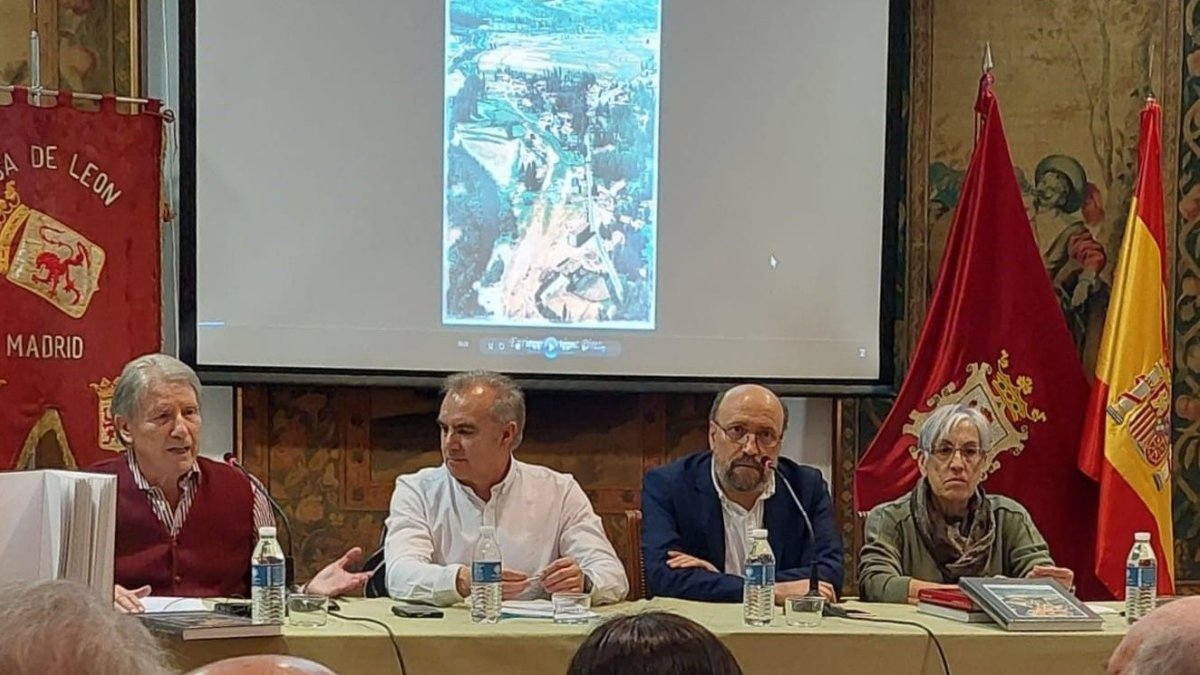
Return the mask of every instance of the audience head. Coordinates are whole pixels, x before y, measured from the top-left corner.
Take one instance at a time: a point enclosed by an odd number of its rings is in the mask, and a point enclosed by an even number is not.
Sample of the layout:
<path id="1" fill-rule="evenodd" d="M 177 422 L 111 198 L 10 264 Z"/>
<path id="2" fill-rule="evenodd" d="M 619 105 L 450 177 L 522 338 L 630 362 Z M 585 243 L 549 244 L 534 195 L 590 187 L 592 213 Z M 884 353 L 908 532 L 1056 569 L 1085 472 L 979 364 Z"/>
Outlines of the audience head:
<path id="1" fill-rule="evenodd" d="M 760 385 L 746 384 L 733 387 L 716 395 L 709 417 L 709 443 L 713 452 L 717 479 L 727 491 L 746 492 L 761 490 L 768 483 L 768 472 L 761 460 L 766 457 L 773 463 L 777 461 L 788 418 L 786 407 L 774 393 Z"/>
<path id="2" fill-rule="evenodd" d="M 170 672 L 165 655 L 153 637 L 136 618 L 114 612 L 110 601 L 101 601 L 92 590 L 73 582 L 54 580 L 35 582 L 14 582 L 0 585 L 0 595 L 6 606 L 0 615 L 0 673 L 11 675 L 58 673 L 119 673 L 123 675 L 159 675 Z"/>
<path id="3" fill-rule="evenodd" d="M 965 509 L 983 477 L 989 455 L 991 438 L 989 421 L 977 408 L 962 404 L 948 404 L 937 408 L 924 420 L 918 440 L 920 472 L 927 480 L 932 494 L 941 508 L 948 512 L 959 512 Z"/>
<path id="4" fill-rule="evenodd" d="M 111 412 L 118 439 L 134 456 L 140 469 L 152 483 L 178 478 L 192 468 L 200 447 L 200 383 L 195 371 L 176 358 L 163 354 L 149 354 L 134 359 L 125 366 L 116 384 L 111 405 Z"/>
<path id="5" fill-rule="evenodd" d="M 1132 626 L 1109 660 L 1107 674 L 1112 675 L 1200 675 L 1200 597 L 1190 597 L 1173 601 L 1153 611 Z"/>
<path id="6" fill-rule="evenodd" d="M 660 612 L 648 612 L 621 616 L 603 623 L 590 633 L 575 654 L 568 668 L 567 675 L 741 675 L 741 669 L 731 652 L 709 631 L 694 621 L 675 614 Z"/>
<path id="7" fill-rule="evenodd" d="M 319 663 L 298 657 L 283 655 L 251 655 L 224 659 L 191 671 L 187 675 L 337 675 L 334 671 Z"/>
<path id="8" fill-rule="evenodd" d="M 512 453 L 522 442 L 525 422 L 525 397 L 515 382 L 506 376 L 488 371 L 472 371 L 450 375 L 443 384 L 443 399 L 438 417 L 443 458 L 451 474 L 460 481 L 473 487 L 489 489 L 503 478 L 508 468 Z"/>

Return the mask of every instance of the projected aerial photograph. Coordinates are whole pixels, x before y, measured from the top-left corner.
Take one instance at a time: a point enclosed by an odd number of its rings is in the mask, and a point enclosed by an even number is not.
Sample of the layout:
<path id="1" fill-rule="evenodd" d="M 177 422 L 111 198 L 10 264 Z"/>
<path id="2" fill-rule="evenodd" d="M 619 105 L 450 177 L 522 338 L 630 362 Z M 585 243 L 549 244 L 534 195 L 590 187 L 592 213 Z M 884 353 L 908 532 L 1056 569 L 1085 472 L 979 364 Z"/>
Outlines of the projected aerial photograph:
<path id="1" fill-rule="evenodd" d="M 443 291 L 443 324 L 464 325 L 649 329 L 655 328 L 657 170 L 661 0 L 447 0 L 445 72 Z"/>

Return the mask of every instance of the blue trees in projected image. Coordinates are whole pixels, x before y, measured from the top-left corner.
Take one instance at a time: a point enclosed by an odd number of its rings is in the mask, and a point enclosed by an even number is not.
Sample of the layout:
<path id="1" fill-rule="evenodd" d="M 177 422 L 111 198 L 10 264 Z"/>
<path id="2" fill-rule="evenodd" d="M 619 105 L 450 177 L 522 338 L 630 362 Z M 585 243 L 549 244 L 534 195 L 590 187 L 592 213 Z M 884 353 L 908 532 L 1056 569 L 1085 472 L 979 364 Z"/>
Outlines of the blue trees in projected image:
<path id="1" fill-rule="evenodd" d="M 657 150 L 661 0 L 449 0 L 447 8 L 444 187 L 443 322 L 448 324 L 653 329 L 655 324 Z"/>

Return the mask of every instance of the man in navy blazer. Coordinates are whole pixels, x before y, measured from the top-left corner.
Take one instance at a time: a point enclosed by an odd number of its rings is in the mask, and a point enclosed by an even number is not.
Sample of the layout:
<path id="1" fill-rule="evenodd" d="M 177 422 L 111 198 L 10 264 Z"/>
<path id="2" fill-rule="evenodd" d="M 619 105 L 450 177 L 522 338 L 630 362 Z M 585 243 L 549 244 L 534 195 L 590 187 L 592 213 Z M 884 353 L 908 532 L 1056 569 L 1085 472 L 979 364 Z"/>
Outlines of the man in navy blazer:
<path id="1" fill-rule="evenodd" d="M 818 565 L 821 594 L 833 602 L 842 585 L 844 573 L 841 540 L 834 522 L 828 489 L 819 471 L 778 457 L 787 423 L 787 409 L 773 392 L 759 385 L 738 385 L 716 396 L 709 419 L 709 450 L 698 452 L 646 474 L 643 487 L 643 519 L 642 546 L 650 595 L 714 602 L 741 602 L 743 591 L 743 574 L 748 529 L 765 528 L 776 559 L 776 599 L 808 593 L 812 562 Z M 786 478 L 811 518 L 815 541 L 786 487 L 777 483 Z M 777 475 L 764 466 L 764 459 L 778 467 Z"/>

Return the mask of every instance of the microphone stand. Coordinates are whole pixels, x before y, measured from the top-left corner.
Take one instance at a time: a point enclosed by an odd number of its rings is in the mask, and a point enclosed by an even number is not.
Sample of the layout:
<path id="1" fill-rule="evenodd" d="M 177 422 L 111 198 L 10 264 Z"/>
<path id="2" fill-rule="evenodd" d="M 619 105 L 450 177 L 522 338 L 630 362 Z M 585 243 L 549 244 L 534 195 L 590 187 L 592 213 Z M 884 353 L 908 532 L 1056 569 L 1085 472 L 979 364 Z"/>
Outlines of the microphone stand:
<path id="1" fill-rule="evenodd" d="M 286 514 L 270 493 L 266 486 L 256 479 L 246 470 L 232 453 L 227 453 L 224 457 L 226 463 L 241 472 L 250 482 L 253 490 L 256 486 L 260 487 L 277 519 L 281 521 L 287 534 L 287 545 L 284 559 L 285 573 L 285 585 L 289 590 L 295 585 L 293 548 L 294 538 L 290 521 Z"/>
<path id="2" fill-rule="evenodd" d="M 765 467 L 774 472 L 775 476 L 783 483 L 802 517 L 809 536 L 813 544 L 813 552 L 810 565 L 810 588 L 806 595 L 815 597 L 821 595 L 819 588 L 820 581 L 818 555 L 816 550 L 817 538 L 810 517 L 787 478 L 777 469 L 777 464 L 764 456 L 762 460 Z M 834 606 L 830 601 L 823 604 L 822 615 L 844 618 L 848 618 L 848 614 L 843 608 Z"/>

